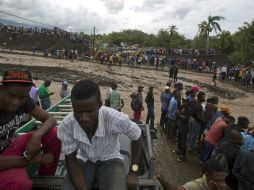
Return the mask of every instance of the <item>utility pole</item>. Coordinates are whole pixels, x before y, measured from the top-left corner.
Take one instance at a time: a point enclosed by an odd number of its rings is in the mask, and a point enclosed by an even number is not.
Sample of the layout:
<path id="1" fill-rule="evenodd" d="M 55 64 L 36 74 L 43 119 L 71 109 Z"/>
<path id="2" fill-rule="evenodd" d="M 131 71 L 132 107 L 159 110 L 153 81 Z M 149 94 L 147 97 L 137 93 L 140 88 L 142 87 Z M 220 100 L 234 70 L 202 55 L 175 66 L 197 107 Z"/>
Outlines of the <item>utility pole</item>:
<path id="1" fill-rule="evenodd" d="M 95 54 L 95 49 L 94 51 L 95 47 L 95 27 L 93 27 L 93 48 L 92 53 L 94 57 Z"/>

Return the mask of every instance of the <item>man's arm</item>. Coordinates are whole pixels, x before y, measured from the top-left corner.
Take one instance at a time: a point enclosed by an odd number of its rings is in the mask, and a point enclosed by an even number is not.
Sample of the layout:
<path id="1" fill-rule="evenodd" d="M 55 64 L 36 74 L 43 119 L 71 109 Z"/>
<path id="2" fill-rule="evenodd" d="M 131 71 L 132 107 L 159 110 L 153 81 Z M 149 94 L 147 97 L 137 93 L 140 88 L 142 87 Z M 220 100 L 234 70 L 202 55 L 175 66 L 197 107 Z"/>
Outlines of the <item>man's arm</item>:
<path id="1" fill-rule="evenodd" d="M 52 92 L 48 94 L 39 94 L 39 98 L 42 99 L 48 97 L 50 97 L 48 96 L 55 94 Z"/>
<path id="2" fill-rule="evenodd" d="M 131 146 L 131 150 L 132 154 L 131 159 L 131 164 L 134 165 L 132 164 L 137 164 L 137 166 L 140 162 L 141 156 L 143 145 L 143 139 L 142 134 L 141 134 L 138 140 L 134 141 L 132 141 Z"/>
<path id="3" fill-rule="evenodd" d="M 156 177 L 160 182 L 164 190 L 187 190 L 182 186 L 177 186 L 173 184 L 172 184 L 167 181 L 166 180 L 162 174 L 159 174 L 157 173 Z"/>
<path id="4" fill-rule="evenodd" d="M 140 136 L 138 140 L 134 141 L 132 141 L 131 146 L 131 150 L 132 154 L 131 159 L 131 165 L 127 178 L 128 189 L 130 190 L 134 190 L 137 189 L 137 172 L 132 171 L 132 167 L 135 163 L 135 165 L 139 165 L 141 157 L 142 150 L 143 144 L 143 138 L 141 133 Z"/>
<path id="5" fill-rule="evenodd" d="M 42 126 L 37 130 L 36 130 L 28 141 L 26 145 L 26 151 L 27 151 L 29 155 L 34 156 L 37 150 L 39 150 L 41 147 L 41 138 L 48 133 L 51 129 L 57 125 L 56 119 L 51 116 L 44 110 L 38 106 L 36 104 L 36 106 L 29 114 L 35 118 L 36 119 L 42 122 Z"/>
<path id="6" fill-rule="evenodd" d="M 69 178 L 76 190 L 88 190 L 88 188 L 86 184 L 85 179 L 84 172 L 83 174 L 82 168 L 77 158 L 76 157 L 76 151 L 70 154 L 65 156 L 65 158 L 68 174 Z"/>
<path id="7" fill-rule="evenodd" d="M 0 171 L 3 170 L 11 168 L 14 168 L 27 166 L 27 162 L 25 158 L 21 156 L 1 156 L 0 154 Z"/>
<path id="8" fill-rule="evenodd" d="M 53 117 L 48 113 L 44 110 L 38 106 L 36 106 L 29 114 L 35 118 L 36 119 L 42 122 L 42 126 L 37 130 L 36 130 L 34 134 L 39 135 L 37 136 L 42 136 L 46 134 L 50 131 L 50 129 L 56 126 L 57 124 L 57 122 L 55 118 Z"/>
<path id="9" fill-rule="evenodd" d="M 124 106 L 124 102 L 122 98 L 121 100 L 121 108 L 125 107 Z"/>
<path id="10" fill-rule="evenodd" d="M 38 94 L 39 92 L 39 98 L 42 99 L 48 97 L 50 97 L 48 96 L 55 94 L 53 92 L 49 93 L 47 93 L 43 90 L 39 88 Z"/>

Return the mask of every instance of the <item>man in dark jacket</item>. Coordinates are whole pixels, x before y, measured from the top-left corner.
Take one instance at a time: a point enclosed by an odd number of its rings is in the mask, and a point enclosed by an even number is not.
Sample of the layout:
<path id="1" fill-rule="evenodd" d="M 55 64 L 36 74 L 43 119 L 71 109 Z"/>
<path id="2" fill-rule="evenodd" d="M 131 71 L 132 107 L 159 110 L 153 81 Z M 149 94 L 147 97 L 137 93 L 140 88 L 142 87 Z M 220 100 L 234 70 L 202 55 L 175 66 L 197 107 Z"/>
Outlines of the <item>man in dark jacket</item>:
<path id="1" fill-rule="evenodd" d="M 254 150 L 250 150 L 252 151 L 242 151 L 236 160 L 234 164 L 233 172 L 234 176 L 238 179 L 238 190 L 253 190 L 254 188 L 254 164 L 253 166 L 254 160 Z"/>
<path id="2" fill-rule="evenodd" d="M 235 161 L 241 150 L 240 147 L 243 143 L 243 138 L 240 132 L 236 130 L 232 130 L 229 135 L 229 140 L 224 141 L 217 146 L 216 151 L 219 155 L 219 153 L 224 153 L 225 156 L 227 161 L 228 169 L 228 174 L 226 178 L 226 182 L 229 187 L 233 190 L 237 190 L 238 189 L 238 185 L 236 177 L 233 175 L 232 171 Z"/>
<path id="3" fill-rule="evenodd" d="M 154 87 L 151 85 L 148 86 L 149 90 L 145 99 L 146 105 L 147 103 L 147 108 L 148 110 L 146 120 L 146 124 L 149 124 L 150 122 L 150 129 L 155 129 L 154 126 L 154 116 L 155 118 L 154 113 L 154 96 L 153 91 Z"/>

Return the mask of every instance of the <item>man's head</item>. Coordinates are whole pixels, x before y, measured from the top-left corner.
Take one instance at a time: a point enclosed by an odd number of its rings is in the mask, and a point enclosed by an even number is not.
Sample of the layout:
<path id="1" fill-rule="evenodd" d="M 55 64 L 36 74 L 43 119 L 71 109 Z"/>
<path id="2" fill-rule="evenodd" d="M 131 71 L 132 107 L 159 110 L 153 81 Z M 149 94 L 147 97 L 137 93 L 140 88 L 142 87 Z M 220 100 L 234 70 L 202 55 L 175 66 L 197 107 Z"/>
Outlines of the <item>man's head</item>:
<path id="1" fill-rule="evenodd" d="M 183 108 L 187 108 L 189 105 L 187 98 L 181 98 L 182 100 L 182 106 Z"/>
<path id="2" fill-rule="evenodd" d="M 227 121 L 229 127 L 230 126 L 231 126 L 235 124 L 235 120 L 234 116 L 230 115 L 227 117 L 228 123 Z"/>
<path id="3" fill-rule="evenodd" d="M 101 95 L 100 90 L 98 84 L 93 81 L 89 80 L 82 80 L 75 84 L 71 92 L 71 98 L 73 109 L 75 119 L 77 120 L 82 128 L 90 130 L 97 127 L 99 110 L 102 105 Z"/>
<path id="4" fill-rule="evenodd" d="M 116 90 L 118 86 L 117 85 L 115 82 L 112 82 L 111 85 L 112 90 Z"/>
<path id="5" fill-rule="evenodd" d="M 206 177 L 207 181 L 208 184 L 211 189 L 212 190 L 224 190 L 226 187 L 225 178 L 226 180 L 226 174 L 223 166 L 221 163 L 214 159 L 209 159 L 211 160 L 206 161 L 203 166 L 203 171 Z"/>
<path id="6" fill-rule="evenodd" d="M 241 129 L 246 130 L 247 130 L 249 126 L 249 122 L 250 123 L 248 118 L 244 116 L 240 116 L 239 115 L 237 124 Z"/>
<path id="7" fill-rule="evenodd" d="M 230 108 L 226 106 L 222 106 L 221 109 L 221 111 L 226 118 L 228 118 L 230 116 L 231 112 Z"/>
<path id="8" fill-rule="evenodd" d="M 167 81 L 166 84 L 166 86 L 171 87 L 172 82 L 171 81 Z"/>
<path id="9" fill-rule="evenodd" d="M 140 85 L 138 87 L 138 92 L 141 93 L 142 92 L 144 87 Z"/>
<path id="10" fill-rule="evenodd" d="M 2 82 L 2 86 L 0 86 L 0 109 L 1 111 L 12 112 L 16 112 L 25 102 L 29 96 L 29 93 L 33 83 L 32 79 L 31 74 L 29 71 L 25 71 L 24 71 L 15 70 L 9 71 L 4 72 Z"/>
<path id="11" fill-rule="evenodd" d="M 49 87 L 51 85 L 51 81 L 49 80 L 45 80 L 44 82 L 44 86 L 47 87 Z"/>
<path id="12" fill-rule="evenodd" d="M 154 86 L 152 85 L 148 85 L 149 92 L 150 90 L 152 92 L 154 88 Z"/>
<path id="13" fill-rule="evenodd" d="M 219 100 L 217 96 L 213 96 L 209 98 L 207 98 L 207 103 L 209 103 L 217 105 L 218 104 L 218 100 Z"/>
<path id="14" fill-rule="evenodd" d="M 244 141 L 242 136 L 240 132 L 236 130 L 231 130 L 230 135 L 230 140 L 233 144 L 241 146 L 242 144 L 243 146 Z"/>
<path id="15" fill-rule="evenodd" d="M 181 98 L 181 94 L 180 91 L 174 90 L 173 94 L 176 99 L 180 99 Z"/>
<path id="16" fill-rule="evenodd" d="M 166 93 L 169 93 L 170 91 L 170 87 L 169 86 L 165 86 L 164 89 Z"/>
<path id="17" fill-rule="evenodd" d="M 195 99 L 197 95 L 197 92 L 196 91 L 192 91 L 191 89 L 190 93 L 190 97 L 191 95 L 192 99 Z"/>
<path id="18" fill-rule="evenodd" d="M 205 102 L 205 93 L 203 92 L 199 92 L 197 95 L 197 100 L 200 102 Z"/>
<path id="19" fill-rule="evenodd" d="M 179 91 L 183 90 L 183 84 L 181 82 L 177 82 L 174 86 L 175 89 Z"/>

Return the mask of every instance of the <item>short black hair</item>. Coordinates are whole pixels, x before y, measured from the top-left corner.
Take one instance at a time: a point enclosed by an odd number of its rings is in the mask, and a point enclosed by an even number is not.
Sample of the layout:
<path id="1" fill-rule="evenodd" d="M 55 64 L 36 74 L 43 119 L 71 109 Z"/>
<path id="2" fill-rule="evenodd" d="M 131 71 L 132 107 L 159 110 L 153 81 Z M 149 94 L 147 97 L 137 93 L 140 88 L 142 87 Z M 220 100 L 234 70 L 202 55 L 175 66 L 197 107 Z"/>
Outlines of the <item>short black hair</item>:
<path id="1" fill-rule="evenodd" d="M 219 98 L 216 96 L 212 96 L 211 99 L 211 103 L 214 104 L 218 104 Z"/>
<path id="2" fill-rule="evenodd" d="M 203 172 L 205 173 L 212 174 L 214 172 L 225 172 L 224 166 L 218 161 L 214 159 L 210 159 L 204 163 L 203 168 Z"/>
<path id="3" fill-rule="evenodd" d="M 211 103 L 212 105 L 212 99 L 211 98 L 207 98 L 207 103 Z"/>
<path id="4" fill-rule="evenodd" d="M 207 103 L 209 103 L 217 105 L 218 104 L 218 100 L 219 100 L 217 96 L 213 96 L 209 98 L 207 98 Z"/>
<path id="5" fill-rule="evenodd" d="M 205 94 L 205 93 L 201 91 L 197 94 L 198 99 L 199 98 L 206 95 Z"/>
<path id="6" fill-rule="evenodd" d="M 235 123 L 236 120 L 235 120 L 234 116 L 230 115 L 226 118 Z"/>
<path id="7" fill-rule="evenodd" d="M 101 101 L 101 93 L 98 84 L 95 82 L 94 81 L 85 79 L 86 80 L 81 80 L 76 84 L 74 86 L 71 91 L 71 99 L 81 100 L 85 100 L 90 98 L 94 96 L 96 97 L 97 101 Z"/>
<path id="8" fill-rule="evenodd" d="M 117 89 L 117 84 L 114 82 L 112 82 L 111 84 L 111 88 L 114 90 Z"/>

